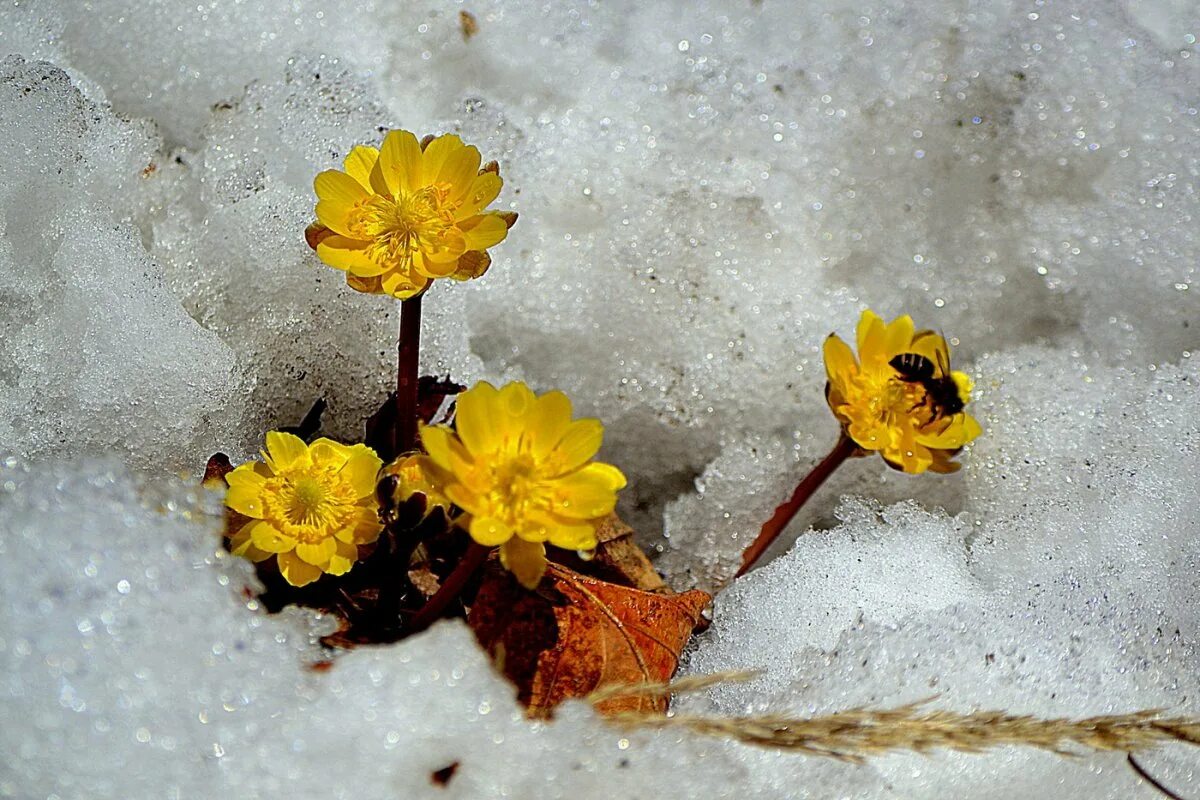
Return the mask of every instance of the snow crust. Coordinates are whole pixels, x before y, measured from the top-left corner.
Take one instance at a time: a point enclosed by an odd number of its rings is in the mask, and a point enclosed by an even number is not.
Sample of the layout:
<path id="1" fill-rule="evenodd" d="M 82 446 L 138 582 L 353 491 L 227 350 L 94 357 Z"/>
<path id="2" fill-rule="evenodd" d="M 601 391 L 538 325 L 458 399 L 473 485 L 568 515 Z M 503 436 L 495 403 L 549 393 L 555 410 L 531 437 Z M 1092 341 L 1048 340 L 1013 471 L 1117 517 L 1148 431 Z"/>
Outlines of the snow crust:
<path id="1" fill-rule="evenodd" d="M 348 439 L 387 392 L 397 319 L 391 302 L 354 293 L 311 255 L 300 234 L 312 216 L 311 176 L 390 127 L 458 132 L 503 166 L 501 205 L 522 215 L 483 280 L 434 288 L 426 302 L 424 368 L 463 381 L 524 379 L 539 389 L 561 388 L 609 426 L 603 455 L 631 476 L 622 508 L 674 586 L 726 587 L 684 667 L 690 673 L 763 666 L 763 678 L 680 701 L 685 710 L 823 712 L 865 703 L 888 706 L 937 694 L 938 705 L 1072 715 L 1159 706 L 1197 714 L 1198 520 L 1197 286 L 1200 146 L 1196 7 L 1173 0 L 1000 3 L 526 3 L 6 2 L 0 10 L 0 442 L 10 456 L 0 473 L 0 753 L 0 797 L 426 797 L 1012 797 L 1126 797 L 1145 791 L 1119 756 L 1070 761 L 1014 750 L 983 756 L 894 756 L 857 767 L 663 735 L 621 735 L 574 707 L 550 726 L 528 723 L 462 627 L 448 624 L 396 647 L 357 651 L 316 672 L 318 622 L 300 613 L 268 618 L 244 602 L 249 570 L 218 553 L 213 501 L 164 476 L 195 473 L 212 451 L 248 458 L 268 428 L 295 423 L 318 397 L 328 400 L 327 433 Z M 985 428 L 957 476 L 908 478 L 867 459 L 846 465 L 797 520 L 772 563 L 727 587 L 742 546 L 837 434 L 822 398 L 821 342 L 830 331 L 849 334 L 862 306 L 944 330 L 978 385 L 973 410 Z M 1196 755 L 1167 748 L 1144 760 L 1176 792 L 1197 792 Z M 444 789 L 428 775 L 456 760 L 463 765 Z M 458 10 L 476 15 L 480 33 L 464 42 Z"/>

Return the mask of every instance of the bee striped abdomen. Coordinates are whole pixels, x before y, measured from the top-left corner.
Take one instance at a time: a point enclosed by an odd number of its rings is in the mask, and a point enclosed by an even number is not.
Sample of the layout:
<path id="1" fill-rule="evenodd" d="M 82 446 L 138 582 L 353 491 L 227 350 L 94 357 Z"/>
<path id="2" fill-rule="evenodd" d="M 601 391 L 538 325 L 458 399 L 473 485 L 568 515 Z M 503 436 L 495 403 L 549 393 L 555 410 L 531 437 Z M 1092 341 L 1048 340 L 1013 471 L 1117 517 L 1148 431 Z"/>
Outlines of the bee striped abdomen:
<path id="1" fill-rule="evenodd" d="M 934 365 L 931 360 L 917 353 L 903 353 L 893 357 L 888 364 L 906 381 L 915 382 L 924 381 L 934 377 Z"/>

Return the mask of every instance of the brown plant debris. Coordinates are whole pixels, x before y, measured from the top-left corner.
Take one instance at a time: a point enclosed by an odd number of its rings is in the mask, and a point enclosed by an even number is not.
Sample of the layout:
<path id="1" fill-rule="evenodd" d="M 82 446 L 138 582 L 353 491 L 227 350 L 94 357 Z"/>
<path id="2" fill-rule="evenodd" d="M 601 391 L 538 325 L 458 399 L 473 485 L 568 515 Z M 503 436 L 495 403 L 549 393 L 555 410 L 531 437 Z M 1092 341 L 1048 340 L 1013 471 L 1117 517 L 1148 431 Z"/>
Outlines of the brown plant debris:
<path id="1" fill-rule="evenodd" d="M 436 770 L 431 773 L 431 782 L 436 786 L 443 787 L 447 786 L 457 771 L 460 765 L 460 761 L 455 761 L 444 767 Z"/>
<path id="2" fill-rule="evenodd" d="M 472 37 L 478 33 L 479 25 L 475 16 L 466 10 L 459 10 L 459 18 L 460 30 L 463 37 L 464 41 L 469 41 Z"/>
<path id="3" fill-rule="evenodd" d="M 700 735 L 733 740 L 757 746 L 858 762 L 870 757 L 903 750 L 923 753 L 940 748 L 976 753 L 1007 745 L 1032 747 L 1064 756 L 1075 756 L 1086 750 L 1136 752 L 1170 742 L 1200 743 L 1200 717 L 1164 716 L 1159 709 L 1073 719 L 1014 715 L 1004 711 L 981 711 L 966 713 L 943 710 L 927 710 L 928 699 L 892 709 L 880 710 L 857 708 L 818 717 L 795 717 L 769 714 L 731 717 L 712 717 L 680 714 L 672 716 L 633 710 L 609 716 L 614 723 L 633 728 L 683 730 Z M 693 686 L 629 686 L 635 694 L 683 691 Z M 613 691 L 601 701 L 610 702 Z"/>
<path id="4" fill-rule="evenodd" d="M 492 655 L 499 669 L 518 686 L 518 696 L 533 716 L 546 716 L 564 699 L 581 698 L 610 685 L 660 683 L 670 679 L 678 665 L 679 654 L 695 629 L 703 624 L 701 613 L 712 597 L 696 589 L 680 594 L 648 592 L 585 576 L 552 561 L 538 589 L 532 593 L 519 586 L 509 573 L 495 568 L 487 571 L 467 620 L 483 647 Z M 595 707 L 606 714 L 634 711 L 644 713 L 665 711 L 665 695 L 622 692 L 596 700 Z"/>

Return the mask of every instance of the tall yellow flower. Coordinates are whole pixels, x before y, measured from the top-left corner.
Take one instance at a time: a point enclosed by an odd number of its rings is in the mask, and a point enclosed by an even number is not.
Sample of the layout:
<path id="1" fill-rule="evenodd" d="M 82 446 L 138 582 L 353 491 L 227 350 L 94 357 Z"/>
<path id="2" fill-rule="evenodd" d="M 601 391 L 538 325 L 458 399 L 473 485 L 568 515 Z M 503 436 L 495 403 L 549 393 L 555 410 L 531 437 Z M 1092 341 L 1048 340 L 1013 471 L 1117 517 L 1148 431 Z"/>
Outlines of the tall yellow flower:
<path id="1" fill-rule="evenodd" d="M 458 396 L 455 429 L 444 426 L 422 427 L 421 440 L 428 454 L 425 471 L 445 496 L 465 512 L 458 520 L 478 544 L 500 547 L 501 561 L 527 589 L 536 587 L 546 568 L 545 542 L 567 549 L 586 550 L 596 547 L 596 526 L 615 506 L 617 493 L 627 482 L 617 467 L 592 461 L 602 442 L 603 426 L 597 419 L 572 420 L 572 404 L 565 394 L 556 390 L 537 397 L 524 383 L 515 382 L 498 389 L 483 381 Z"/>
<path id="2" fill-rule="evenodd" d="M 373 450 L 362 444 L 348 446 L 323 438 L 308 444 L 290 433 L 268 432 L 262 461 L 246 462 L 227 474 L 226 506 L 251 519 L 231 537 L 230 550 L 258 562 L 275 556 L 282 576 L 293 586 L 305 586 L 324 574 L 342 575 L 358 560 L 358 546 L 376 541 L 381 530 L 375 498 L 376 475 L 382 462 Z"/>
<path id="3" fill-rule="evenodd" d="M 949 370 L 950 350 L 943 336 L 929 330 L 916 331 L 911 317 L 904 315 L 887 324 L 870 310 L 863 311 L 857 330 L 858 359 L 846 343 L 834 334 L 825 341 L 824 356 L 828 379 L 826 392 L 828 404 L 850 438 L 863 450 L 879 452 L 889 464 L 908 473 L 956 471 L 961 465 L 951 460 L 963 446 L 981 433 L 980 424 L 962 409 L 970 399 L 972 384 L 966 373 Z"/>
<path id="4" fill-rule="evenodd" d="M 347 273 L 347 284 L 361 292 L 388 294 L 403 300 L 422 292 L 433 278 L 465 280 L 481 276 L 491 263 L 486 250 L 504 239 L 516 215 L 483 211 L 498 195 L 503 184 L 495 161 L 480 169 L 480 152 L 473 146 L 465 145 L 457 135 L 447 134 L 421 142 L 409 131 L 390 131 L 380 147 L 355 146 L 343 162 L 343 171 L 322 171 L 314 180 L 317 220 L 326 231 L 312 239 L 318 256 L 327 264 Z"/>

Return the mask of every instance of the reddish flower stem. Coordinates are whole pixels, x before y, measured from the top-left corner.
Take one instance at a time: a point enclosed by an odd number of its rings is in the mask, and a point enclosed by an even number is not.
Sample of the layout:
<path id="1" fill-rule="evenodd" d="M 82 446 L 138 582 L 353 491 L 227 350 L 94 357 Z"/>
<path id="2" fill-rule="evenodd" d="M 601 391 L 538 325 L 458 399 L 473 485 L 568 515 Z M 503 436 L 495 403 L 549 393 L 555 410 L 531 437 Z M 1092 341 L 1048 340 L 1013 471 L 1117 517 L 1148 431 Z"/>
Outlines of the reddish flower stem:
<path id="1" fill-rule="evenodd" d="M 417 633 L 427 628 L 434 622 L 441 617 L 448 605 L 461 594 L 466 585 L 487 559 L 493 548 L 481 545 L 472 541 L 459 563 L 441 585 L 437 591 L 413 618 L 409 625 L 409 633 Z"/>
<path id="2" fill-rule="evenodd" d="M 858 447 L 843 431 L 834 447 L 824 459 L 816 465 L 798 485 L 789 499 L 777 507 L 773 515 L 762 527 L 758 537 L 743 551 L 742 564 L 735 576 L 739 577 L 749 571 L 781 533 L 811 496 L 845 460 L 854 454 Z"/>
<path id="3" fill-rule="evenodd" d="M 396 414 L 394 443 L 394 452 L 398 456 L 411 450 L 416 446 L 417 434 L 417 395 L 419 372 L 419 350 L 421 326 L 421 311 L 422 293 L 400 302 L 400 327 L 398 340 L 397 383 L 395 403 Z"/>

